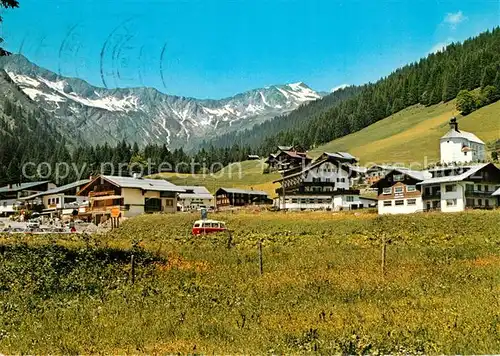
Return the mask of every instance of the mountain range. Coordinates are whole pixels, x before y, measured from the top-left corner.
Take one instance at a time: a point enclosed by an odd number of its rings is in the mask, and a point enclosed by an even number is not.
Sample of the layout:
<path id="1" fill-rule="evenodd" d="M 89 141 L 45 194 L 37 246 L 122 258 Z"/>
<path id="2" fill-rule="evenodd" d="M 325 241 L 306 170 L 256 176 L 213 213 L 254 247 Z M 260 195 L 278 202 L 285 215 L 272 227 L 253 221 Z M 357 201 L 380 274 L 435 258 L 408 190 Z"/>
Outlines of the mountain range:
<path id="1" fill-rule="evenodd" d="M 10 85 L 13 85 L 38 107 L 48 114 L 57 130 L 69 140 L 80 143 L 99 144 L 106 142 L 113 144 L 123 140 L 143 145 L 149 143 L 166 144 L 170 147 L 182 146 L 192 148 L 203 140 L 208 140 L 219 135 L 247 129 L 278 116 L 291 112 L 303 104 L 320 99 L 324 94 L 315 91 L 303 83 L 275 85 L 242 93 L 229 98 L 217 100 L 198 99 L 164 94 L 155 89 L 146 87 L 109 89 L 94 86 L 81 79 L 65 77 L 38 66 L 20 54 L 0 58 L 0 70 L 10 78 Z"/>

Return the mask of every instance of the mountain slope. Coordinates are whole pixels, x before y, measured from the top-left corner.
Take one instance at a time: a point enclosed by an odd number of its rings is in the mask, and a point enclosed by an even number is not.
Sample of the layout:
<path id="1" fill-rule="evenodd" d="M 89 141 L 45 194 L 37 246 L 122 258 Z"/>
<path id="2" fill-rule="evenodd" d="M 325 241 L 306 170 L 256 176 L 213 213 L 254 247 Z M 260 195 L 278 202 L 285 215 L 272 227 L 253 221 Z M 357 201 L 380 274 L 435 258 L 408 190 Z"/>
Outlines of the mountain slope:
<path id="1" fill-rule="evenodd" d="M 21 167 L 27 162 L 38 163 L 47 161 L 50 157 L 55 158 L 62 157 L 64 152 L 60 147 L 65 145 L 64 137 L 55 129 L 56 125 L 49 124 L 50 119 L 43 110 L 39 109 L 17 86 L 4 71 L 0 70 L 0 186 L 10 183 L 19 181 L 23 172 Z M 28 166 L 25 174 L 30 175 L 34 173 Z"/>
<path id="2" fill-rule="evenodd" d="M 324 107 L 318 107 L 318 103 L 326 100 L 329 96 L 304 108 L 310 109 L 299 114 L 300 109 L 293 112 L 295 125 L 290 127 L 286 120 L 279 121 L 275 120 L 255 127 L 247 132 L 229 137 L 225 141 L 216 140 L 212 142 L 215 146 L 220 144 L 248 142 L 248 138 L 255 139 L 250 144 L 255 152 L 264 155 L 271 153 L 277 145 L 300 144 L 307 148 L 313 148 L 363 129 L 404 109 L 418 104 L 429 106 L 454 99 L 461 90 L 473 91 L 479 88 L 486 89 L 480 93 L 485 97 L 480 99 L 481 105 L 497 101 L 500 93 L 500 26 L 461 43 L 450 44 L 446 49 L 437 53 L 433 53 L 418 61 L 397 69 L 387 77 L 382 78 L 376 82 L 354 88 L 353 94 Z M 487 97 L 485 93 L 494 93 Z M 350 88 L 338 91 L 341 93 Z"/>
<path id="3" fill-rule="evenodd" d="M 0 58 L 0 65 L 27 96 L 57 120 L 60 130 L 66 132 L 69 137 L 93 144 L 106 142 L 115 143 L 124 140 L 141 144 L 152 143 L 167 144 L 171 146 L 194 145 L 197 141 L 228 132 L 245 129 L 298 108 L 302 104 L 319 99 L 322 96 L 303 83 L 279 85 L 249 91 L 230 98 L 218 100 L 205 100 L 167 95 L 151 88 L 106 89 L 95 87 L 80 79 L 63 77 L 35 65 L 19 54 L 8 57 Z M 80 133 L 75 137 L 74 132 Z"/>
<path id="4" fill-rule="evenodd" d="M 324 144 L 309 152 L 314 158 L 324 152 L 347 151 L 360 158 L 362 164 L 377 163 L 400 163 L 409 164 L 413 162 L 424 165 L 438 161 L 440 156 L 439 145 L 439 139 L 449 130 L 448 121 L 453 116 L 457 116 L 460 128 L 473 133 L 486 142 L 500 139 L 500 102 L 493 103 L 478 110 L 466 116 L 457 115 L 455 107 L 455 100 L 427 107 L 420 105 L 412 106 L 367 127 L 357 132 Z"/>

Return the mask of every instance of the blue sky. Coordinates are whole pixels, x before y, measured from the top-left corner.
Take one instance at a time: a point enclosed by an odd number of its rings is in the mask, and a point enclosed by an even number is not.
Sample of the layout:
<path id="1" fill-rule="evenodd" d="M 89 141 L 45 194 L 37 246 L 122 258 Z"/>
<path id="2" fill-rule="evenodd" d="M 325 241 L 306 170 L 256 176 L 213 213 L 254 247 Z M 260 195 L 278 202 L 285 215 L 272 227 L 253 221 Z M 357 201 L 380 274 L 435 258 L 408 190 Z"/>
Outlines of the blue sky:
<path id="1" fill-rule="evenodd" d="M 95 85 L 110 87 L 153 86 L 166 93 L 201 98 L 218 98 L 230 96 L 243 91 L 269 85 L 302 81 L 317 90 L 328 91 L 342 84 L 360 84 L 376 80 L 400 66 L 419 59 L 444 44 L 465 39 L 500 24 L 500 2 L 496 0 L 482 1 L 344 1 L 326 0 L 294 1 L 253 0 L 227 1 L 201 0 L 195 1 L 129 0 L 20 0 L 20 9 L 3 11 L 4 20 L 0 32 L 9 50 L 22 53 L 35 63 L 66 76 L 80 77 Z"/>

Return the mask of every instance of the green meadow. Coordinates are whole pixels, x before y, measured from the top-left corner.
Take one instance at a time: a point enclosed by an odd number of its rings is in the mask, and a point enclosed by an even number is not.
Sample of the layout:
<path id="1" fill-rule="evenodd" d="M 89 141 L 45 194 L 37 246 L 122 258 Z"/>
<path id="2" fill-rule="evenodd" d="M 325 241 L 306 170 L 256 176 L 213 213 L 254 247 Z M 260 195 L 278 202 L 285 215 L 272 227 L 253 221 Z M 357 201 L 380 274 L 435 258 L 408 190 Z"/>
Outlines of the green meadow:
<path id="1" fill-rule="evenodd" d="M 3 235 L 0 239 L 0 349 L 3 354 L 88 354 L 94 353 L 133 354 L 181 353 L 186 354 L 342 353 L 347 354 L 381 353 L 468 354 L 498 354 L 500 348 L 500 211 L 447 214 L 437 213 L 379 217 L 372 213 L 334 213 L 318 212 L 278 213 L 248 210 L 244 212 L 211 214 L 211 218 L 225 221 L 233 233 L 195 237 L 190 234 L 191 224 L 199 215 L 186 214 L 142 216 L 126 221 L 121 228 L 103 235 L 83 236 Z M 263 275 L 259 266 L 259 241 L 262 245 Z M 385 243 L 385 264 L 382 269 L 382 251 Z"/>

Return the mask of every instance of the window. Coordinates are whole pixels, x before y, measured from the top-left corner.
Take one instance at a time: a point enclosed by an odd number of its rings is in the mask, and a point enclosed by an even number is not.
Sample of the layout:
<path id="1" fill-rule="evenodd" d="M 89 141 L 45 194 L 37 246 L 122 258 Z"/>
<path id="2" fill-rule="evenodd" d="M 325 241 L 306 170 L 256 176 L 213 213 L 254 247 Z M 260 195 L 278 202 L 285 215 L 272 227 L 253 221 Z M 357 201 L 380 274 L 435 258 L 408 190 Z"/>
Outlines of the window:
<path id="1" fill-rule="evenodd" d="M 446 185 L 445 187 L 445 191 L 448 192 L 455 192 L 457 189 L 455 184 L 451 185 Z"/>
<path id="2" fill-rule="evenodd" d="M 352 196 L 346 196 L 346 201 L 349 202 L 354 202 L 354 197 Z"/>
<path id="3" fill-rule="evenodd" d="M 387 207 L 388 206 L 392 206 L 392 201 L 390 200 L 386 200 L 385 202 L 384 200 L 383 206 Z"/>
<path id="4" fill-rule="evenodd" d="M 325 182 L 330 182 L 330 178 L 325 178 Z"/>
<path id="5" fill-rule="evenodd" d="M 397 186 L 399 187 L 395 187 L 394 190 L 395 193 L 403 193 L 403 187 L 401 186 Z"/>
<path id="6" fill-rule="evenodd" d="M 172 207 L 173 205 L 173 199 L 166 199 L 165 201 L 165 205 L 168 207 Z"/>
<path id="7" fill-rule="evenodd" d="M 406 191 L 409 192 L 415 192 L 417 190 L 415 185 L 409 185 L 406 187 Z"/>
<path id="8" fill-rule="evenodd" d="M 162 191 L 161 193 L 160 191 L 160 197 L 163 198 L 171 198 L 175 197 L 175 193 L 173 192 Z"/>
<path id="9" fill-rule="evenodd" d="M 449 206 L 456 206 L 457 204 L 457 199 L 448 199 L 450 200 L 446 200 L 446 205 Z"/>
<path id="10" fill-rule="evenodd" d="M 197 228 L 198 227 L 200 227 L 200 225 L 201 224 L 197 223 L 193 226 Z"/>
<path id="11" fill-rule="evenodd" d="M 490 202 L 489 199 L 485 199 L 485 206 L 488 207 L 490 206 Z"/>
<path id="12" fill-rule="evenodd" d="M 402 174 L 395 174 L 393 177 L 394 181 L 396 182 L 403 181 L 404 179 L 404 175 Z"/>
<path id="13" fill-rule="evenodd" d="M 481 185 L 477 185 L 477 191 L 481 192 L 482 190 L 482 186 Z"/>
<path id="14" fill-rule="evenodd" d="M 403 206 L 404 204 L 404 200 L 396 200 L 395 203 L 396 206 Z"/>
<path id="15" fill-rule="evenodd" d="M 383 194 L 387 195 L 392 193 L 392 187 L 387 187 L 389 188 L 383 188 Z"/>
<path id="16" fill-rule="evenodd" d="M 410 206 L 415 206 L 416 204 L 416 199 L 408 199 L 407 201 L 407 205 Z"/>
<path id="17" fill-rule="evenodd" d="M 481 206 L 482 206 L 482 199 L 478 199 L 478 205 Z"/>

